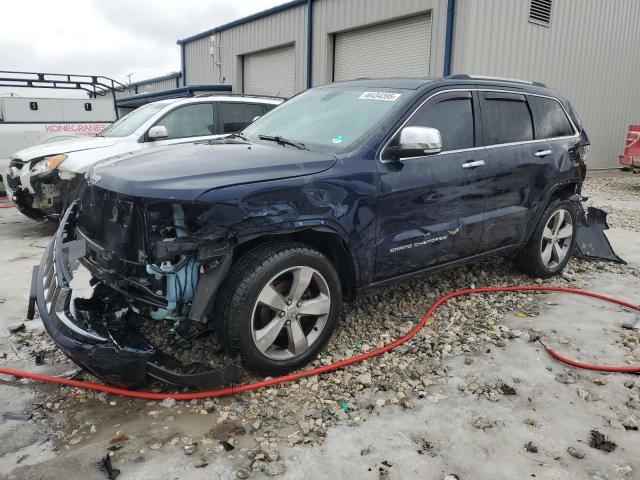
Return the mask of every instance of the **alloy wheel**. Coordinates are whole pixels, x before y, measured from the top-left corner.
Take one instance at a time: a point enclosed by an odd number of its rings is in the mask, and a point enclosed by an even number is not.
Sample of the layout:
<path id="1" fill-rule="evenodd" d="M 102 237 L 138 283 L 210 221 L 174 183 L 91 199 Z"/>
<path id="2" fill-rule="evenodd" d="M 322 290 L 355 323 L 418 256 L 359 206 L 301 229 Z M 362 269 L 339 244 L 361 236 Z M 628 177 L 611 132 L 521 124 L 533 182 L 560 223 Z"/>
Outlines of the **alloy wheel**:
<path id="1" fill-rule="evenodd" d="M 546 268 L 552 270 L 558 267 L 565 259 L 569 253 L 571 247 L 574 230 L 573 221 L 570 213 L 564 209 L 559 209 L 549 218 L 542 233 L 540 248 L 542 262 Z"/>
<path id="2" fill-rule="evenodd" d="M 296 266 L 284 270 L 275 275 L 260 291 L 252 311 L 251 331 L 254 344 L 261 354 L 273 360 L 287 360 L 304 354 L 320 336 L 326 325 L 331 306 L 331 296 L 327 282 L 320 272 L 308 266 Z"/>

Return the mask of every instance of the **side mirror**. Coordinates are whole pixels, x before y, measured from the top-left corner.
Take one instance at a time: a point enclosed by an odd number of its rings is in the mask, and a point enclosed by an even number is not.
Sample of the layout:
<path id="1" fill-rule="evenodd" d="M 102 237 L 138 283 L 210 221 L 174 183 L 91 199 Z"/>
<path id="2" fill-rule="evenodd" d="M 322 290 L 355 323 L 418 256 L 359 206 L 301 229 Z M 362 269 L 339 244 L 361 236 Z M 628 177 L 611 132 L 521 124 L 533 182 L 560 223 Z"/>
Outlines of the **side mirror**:
<path id="1" fill-rule="evenodd" d="M 150 128 L 147 134 L 147 138 L 152 141 L 164 139 L 168 137 L 168 132 L 166 127 L 161 125 L 157 125 Z"/>
<path id="2" fill-rule="evenodd" d="M 442 143 L 440 131 L 432 127 L 410 126 L 402 129 L 400 133 L 399 142 L 397 146 L 390 147 L 386 150 L 390 156 L 399 160 L 404 158 L 417 157 L 434 154 L 438 153 L 442 151 Z"/>
<path id="3" fill-rule="evenodd" d="M 257 116 L 255 116 L 252 120 L 252 122 L 254 122 L 262 116 L 259 115 Z"/>

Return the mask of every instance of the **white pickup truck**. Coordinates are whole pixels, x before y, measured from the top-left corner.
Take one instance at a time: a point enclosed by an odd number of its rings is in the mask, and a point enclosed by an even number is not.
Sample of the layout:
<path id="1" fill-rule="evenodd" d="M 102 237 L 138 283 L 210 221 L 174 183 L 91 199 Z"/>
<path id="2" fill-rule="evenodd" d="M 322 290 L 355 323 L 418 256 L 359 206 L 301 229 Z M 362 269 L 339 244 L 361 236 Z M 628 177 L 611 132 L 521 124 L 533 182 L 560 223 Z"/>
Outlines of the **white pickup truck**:
<path id="1" fill-rule="evenodd" d="M 58 218 L 75 198 L 83 182 L 85 172 L 92 166 L 106 159 L 161 146 L 205 140 L 240 131 L 256 118 L 268 112 L 284 100 L 277 98 L 223 94 L 188 98 L 162 100 L 144 105 L 114 122 L 98 135 L 93 137 L 68 139 L 24 149 L 13 154 L 9 165 L 2 175 L 9 198 L 23 214 L 35 219 Z"/>
<path id="2" fill-rule="evenodd" d="M 87 136 L 95 136 L 116 119 L 113 100 L 109 98 L 40 98 L 11 96 L 13 97 L 0 97 L 0 172 L 4 172 L 8 168 L 10 155 L 17 151 L 47 142 L 53 142 L 64 139 Z"/>

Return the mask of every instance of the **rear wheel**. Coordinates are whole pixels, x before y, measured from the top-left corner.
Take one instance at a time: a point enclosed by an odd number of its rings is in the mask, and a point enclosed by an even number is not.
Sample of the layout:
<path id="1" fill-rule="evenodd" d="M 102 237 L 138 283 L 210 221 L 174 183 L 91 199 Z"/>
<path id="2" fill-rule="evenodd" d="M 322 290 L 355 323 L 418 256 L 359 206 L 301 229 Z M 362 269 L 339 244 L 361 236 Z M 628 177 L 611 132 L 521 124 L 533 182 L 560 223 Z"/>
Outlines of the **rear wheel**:
<path id="1" fill-rule="evenodd" d="M 556 200 L 547 207 L 538 225 L 526 246 L 522 250 L 515 259 L 516 266 L 523 272 L 533 277 L 548 278 L 561 272 L 571 258 L 575 243 L 577 222 L 574 204 L 570 201 Z"/>
<path id="2" fill-rule="evenodd" d="M 301 366 L 312 360 L 326 343 L 335 329 L 342 304 L 340 281 L 332 263 L 319 252 L 302 244 L 290 243 L 270 243 L 249 252 L 233 268 L 219 293 L 215 316 L 218 330 L 224 346 L 229 352 L 241 354 L 244 362 L 251 369 L 270 374 L 281 374 Z"/>

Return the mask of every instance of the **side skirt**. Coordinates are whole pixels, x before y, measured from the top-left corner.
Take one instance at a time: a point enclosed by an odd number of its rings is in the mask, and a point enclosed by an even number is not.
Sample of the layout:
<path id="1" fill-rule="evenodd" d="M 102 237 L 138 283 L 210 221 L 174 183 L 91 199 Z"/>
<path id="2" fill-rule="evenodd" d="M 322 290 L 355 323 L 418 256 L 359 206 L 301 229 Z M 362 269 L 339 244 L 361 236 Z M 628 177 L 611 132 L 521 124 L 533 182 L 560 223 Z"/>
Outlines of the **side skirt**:
<path id="1" fill-rule="evenodd" d="M 369 290 L 377 289 L 399 281 L 403 281 L 412 279 L 416 277 L 427 275 L 441 270 L 457 266 L 486 257 L 493 256 L 500 256 L 507 257 L 515 253 L 526 244 L 517 244 L 515 245 L 509 245 L 471 256 L 419 270 L 391 277 L 362 286 L 358 288 L 357 293 L 370 293 Z"/>

